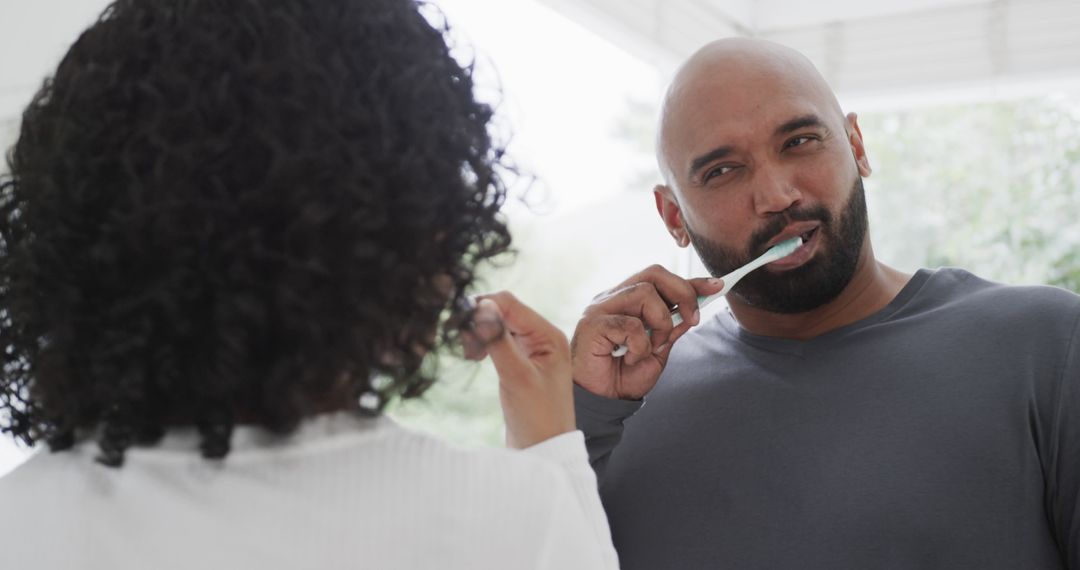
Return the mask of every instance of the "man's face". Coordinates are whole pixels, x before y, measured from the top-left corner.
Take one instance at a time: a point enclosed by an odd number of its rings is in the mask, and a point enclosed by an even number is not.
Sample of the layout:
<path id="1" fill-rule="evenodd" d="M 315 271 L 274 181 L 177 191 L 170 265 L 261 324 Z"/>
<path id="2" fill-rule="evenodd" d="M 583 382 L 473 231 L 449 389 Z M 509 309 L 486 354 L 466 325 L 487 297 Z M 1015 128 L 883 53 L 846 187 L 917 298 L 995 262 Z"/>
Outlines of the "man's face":
<path id="1" fill-rule="evenodd" d="M 780 68 L 718 66 L 701 70 L 673 92 L 664 116 L 662 157 L 671 187 L 657 188 L 657 205 L 671 233 L 682 245 L 692 243 L 709 271 L 718 277 L 760 256 L 775 243 L 801 235 L 805 245 L 793 255 L 753 272 L 738 284 L 732 294 L 744 303 L 774 313 L 806 312 L 835 298 L 850 281 L 864 252 L 867 218 L 861 177 L 870 174 L 854 114 L 844 118 L 824 82 Z"/>
<path id="2" fill-rule="evenodd" d="M 751 272 L 734 287 L 732 294 L 738 296 L 744 303 L 773 313 L 800 313 L 816 308 L 835 298 L 851 279 L 855 271 L 868 226 L 868 221 L 862 179 L 857 177 L 849 198 L 840 215 L 836 216 L 822 206 L 794 208 L 765 222 L 761 228 L 753 233 L 745 249 L 733 249 L 712 241 L 687 228 L 688 235 L 702 261 L 711 274 L 720 277 L 751 261 L 768 249 L 767 245 L 790 223 L 811 221 L 820 224 L 809 237 L 826 242 L 830 255 L 816 255 L 797 267 L 782 272 L 760 271 Z"/>

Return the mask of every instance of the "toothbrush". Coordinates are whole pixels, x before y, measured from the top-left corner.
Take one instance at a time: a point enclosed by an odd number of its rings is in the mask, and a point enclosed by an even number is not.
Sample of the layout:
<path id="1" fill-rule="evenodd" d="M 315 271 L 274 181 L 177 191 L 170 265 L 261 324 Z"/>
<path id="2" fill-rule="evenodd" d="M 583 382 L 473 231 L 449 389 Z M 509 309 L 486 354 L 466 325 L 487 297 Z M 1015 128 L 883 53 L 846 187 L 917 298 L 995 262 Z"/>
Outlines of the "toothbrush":
<path id="1" fill-rule="evenodd" d="M 764 265 L 781 259 L 793 253 L 803 243 L 801 237 L 795 237 L 779 243 L 775 245 L 762 255 L 749 263 L 721 277 L 724 283 L 723 289 L 715 294 L 697 297 L 699 310 L 716 300 L 728 294 L 737 283 L 748 274 Z M 612 357 L 618 358 L 624 356 L 628 351 L 628 345 L 618 345 L 611 352 Z M 679 326 L 683 321 L 682 315 L 678 312 L 672 312 L 671 317 L 673 326 Z M 648 328 L 646 334 L 652 333 Z"/>

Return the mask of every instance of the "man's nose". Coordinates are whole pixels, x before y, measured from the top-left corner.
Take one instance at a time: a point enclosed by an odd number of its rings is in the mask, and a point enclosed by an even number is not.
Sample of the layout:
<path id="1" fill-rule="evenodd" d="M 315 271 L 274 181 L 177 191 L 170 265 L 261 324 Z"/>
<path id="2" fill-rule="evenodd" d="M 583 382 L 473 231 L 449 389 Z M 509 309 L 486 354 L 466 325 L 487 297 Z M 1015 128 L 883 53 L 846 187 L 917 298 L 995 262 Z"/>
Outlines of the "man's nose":
<path id="1" fill-rule="evenodd" d="M 761 216 L 782 212 L 799 203 L 803 197 L 794 182 L 793 178 L 781 169 L 767 166 L 758 170 L 755 174 L 753 193 L 754 206 L 757 214 Z"/>

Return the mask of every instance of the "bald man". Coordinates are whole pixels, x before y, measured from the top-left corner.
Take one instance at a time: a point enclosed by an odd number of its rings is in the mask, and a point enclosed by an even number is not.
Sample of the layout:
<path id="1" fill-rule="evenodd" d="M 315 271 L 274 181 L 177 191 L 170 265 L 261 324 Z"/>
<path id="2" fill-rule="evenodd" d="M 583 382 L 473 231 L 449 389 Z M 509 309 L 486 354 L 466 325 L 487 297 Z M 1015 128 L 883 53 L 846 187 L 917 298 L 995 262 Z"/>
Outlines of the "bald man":
<path id="1" fill-rule="evenodd" d="M 785 239 L 802 236 L 802 248 L 743 279 L 727 297 L 729 310 L 702 323 L 695 298 L 720 290 L 718 279 L 684 279 L 652 266 L 596 298 L 577 326 L 572 345 L 578 424 L 585 434 L 624 569 L 752 568 L 849 569 L 885 568 L 1080 569 L 1080 297 L 1057 288 L 1000 286 L 958 269 L 921 270 L 907 275 L 876 260 L 870 242 L 862 179 L 872 172 L 855 113 L 844 115 L 829 87 L 807 59 L 787 48 L 759 40 L 718 41 L 697 52 L 678 72 L 664 102 L 657 153 L 665 183 L 655 188 L 656 209 L 677 245 L 694 247 L 712 276 L 723 276 Z M 630 348 L 622 359 L 610 355 L 620 343 Z M 672 327 L 672 306 L 686 322 Z"/>

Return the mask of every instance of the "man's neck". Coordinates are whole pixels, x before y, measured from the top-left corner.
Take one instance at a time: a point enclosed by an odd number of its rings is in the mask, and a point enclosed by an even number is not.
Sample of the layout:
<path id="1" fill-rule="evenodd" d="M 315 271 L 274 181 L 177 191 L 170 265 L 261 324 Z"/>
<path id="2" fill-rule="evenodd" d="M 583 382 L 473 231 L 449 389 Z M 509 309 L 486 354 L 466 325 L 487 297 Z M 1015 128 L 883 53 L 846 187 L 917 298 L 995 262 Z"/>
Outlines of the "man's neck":
<path id="1" fill-rule="evenodd" d="M 747 305 L 733 296 L 729 298 L 731 310 L 742 328 L 757 335 L 800 340 L 807 340 L 865 318 L 882 309 L 892 301 L 910 279 L 911 275 L 900 272 L 876 261 L 868 239 L 864 244 L 855 273 L 849 283 L 835 299 L 815 309 L 804 313 L 790 314 L 773 313 Z"/>

